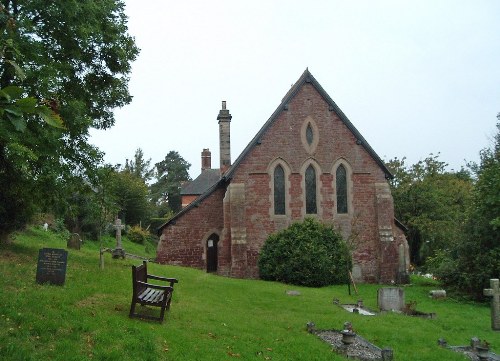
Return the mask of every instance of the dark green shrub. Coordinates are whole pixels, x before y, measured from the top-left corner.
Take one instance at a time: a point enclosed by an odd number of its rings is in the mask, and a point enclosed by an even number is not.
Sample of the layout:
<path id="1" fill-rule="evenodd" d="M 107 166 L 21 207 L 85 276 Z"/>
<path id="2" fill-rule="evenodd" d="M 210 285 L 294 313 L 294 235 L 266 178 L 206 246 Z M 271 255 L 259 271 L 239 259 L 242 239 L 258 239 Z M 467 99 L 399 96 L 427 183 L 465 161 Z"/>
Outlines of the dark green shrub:
<path id="1" fill-rule="evenodd" d="M 292 224 L 289 228 L 269 236 L 261 250 L 259 261 L 259 267 L 260 277 L 265 280 L 273 280 L 291 284 L 315 287 L 337 284 L 348 283 L 348 271 L 352 266 L 352 258 L 347 245 L 340 234 L 331 227 L 320 223 L 314 219 L 308 218 L 302 222 Z"/>

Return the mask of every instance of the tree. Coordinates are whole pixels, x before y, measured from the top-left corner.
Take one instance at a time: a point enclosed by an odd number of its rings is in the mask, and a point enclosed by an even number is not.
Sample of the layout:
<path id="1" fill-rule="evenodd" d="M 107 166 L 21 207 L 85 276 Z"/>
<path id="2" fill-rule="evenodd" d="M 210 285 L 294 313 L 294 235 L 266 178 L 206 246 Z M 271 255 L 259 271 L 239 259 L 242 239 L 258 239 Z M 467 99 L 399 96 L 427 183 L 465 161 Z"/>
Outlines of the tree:
<path id="1" fill-rule="evenodd" d="M 489 278 L 497 278 L 500 273 L 500 121 L 497 125 L 497 133 L 492 147 L 484 149 L 480 152 L 480 164 L 475 168 L 477 180 L 474 186 L 472 202 L 468 210 L 468 216 L 463 239 L 452 247 L 449 252 L 442 254 L 434 261 L 436 273 L 443 281 L 446 286 L 468 294 L 474 298 L 479 299 L 483 297 L 483 290 L 489 283 Z M 500 120 L 500 113 L 496 116 Z"/>
<path id="2" fill-rule="evenodd" d="M 447 249 L 454 243 L 461 238 L 466 219 L 466 211 L 471 198 L 472 180 L 467 171 L 463 170 L 458 172 L 446 171 L 447 164 L 439 160 L 437 155 L 430 154 L 426 159 L 408 167 L 405 163 L 405 158 L 389 160 L 388 166 L 395 176 L 391 183 L 392 192 L 394 200 L 396 217 L 408 227 L 408 240 L 410 247 L 411 262 L 418 266 L 424 265 L 427 258 L 434 255 L 436 251 Z"/>
<path id="3" fill-rule="evenodd" d="M 41 0 L 20 1 L 0 0 L 1 57 L 0 84 L 3 92 L 11 86 L 19 86 L 23 94 L 13 104 L 2 105 L 3 117 L 0 127 L 0 209 L 0 241 L 4 241 L 11 231 L 24 225 L 32 214 L 50 204 L 63 193 L 55 191 L 60 182 L 73 176 L 90 179 L 101 158 L 99 150 L 88 144 L 89 128 L 109 128 L 114 122 L 112 108 L 129 103 L 131 99 L 127 89 L 130 64 L 135 58 L 138 52 L 133 40 L 128 34 L 122 1 L 106 0 L 72 1 L 58 0 L 48 3 Z M 64 119 L 65 128 L 50 126 L 25 107 L 29 106 L 37 108 L 41 104 Z M 7 92 L 8 99 L 2 94 L 3 98 L 12 103 L 13 96 Z M 23 68 L 23 77 L 18 76 Z"/>
<path id="4" fill-rule="evenodd" d="M 123 222 L 132 225 L 136 225 L 149 220 L 152 214 L 152 206 L 149 200 L 148 194 L 149 196 L 148 188 L 142 179 L 127 171 L 117 171 L 110 173 L 111 181 L 110 191 L 116 202 L 118 213 Z"/>
<path id="5" fill-rule="evenodd" d="M 180 211 L 182 206 L 180 192 L 182 183 L 190 180 L 191 179 L 188 173 L 189 168 L 191 165 L 186 161 L 175 151 L 170 151 L 167 155 L 164 160 L 155 164 L 156 170 L 156 182 L 151 187 L 152 200 L 156 204 L 164 211 L 161 213 L 167 213 L 169 209 L 174 212 Z M 168 205 L 168 209 L 164 208 Z M 159 215 L 163 216 L 164 214 Z"/>
<path id="6" fill-rule="evenodd" d="M 142 179 L 146 183 L 153 178 L 154 174 L 154 168 L 151 168 L 150 164 L 152 159 L 144 160 L 143 152 L 141 148 L 138 148 L 135 153 L 133 161 L 127 159 L 125 165 L 124 170 L 129 172 L 133 174 L 137 177 Z"/>

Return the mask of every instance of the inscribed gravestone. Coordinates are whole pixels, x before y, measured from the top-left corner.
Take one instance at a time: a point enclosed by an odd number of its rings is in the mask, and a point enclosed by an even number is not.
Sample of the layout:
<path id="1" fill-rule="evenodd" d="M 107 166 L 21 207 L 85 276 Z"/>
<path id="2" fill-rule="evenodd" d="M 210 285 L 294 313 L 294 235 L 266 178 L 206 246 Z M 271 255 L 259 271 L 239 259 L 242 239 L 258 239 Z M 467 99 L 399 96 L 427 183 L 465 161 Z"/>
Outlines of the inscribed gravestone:
<path id="1" fill-rule="evenodd" d="M 378 306 L 381 311 L 388 311 L 392 310 L 396 311 L 400 311 L 404 308 L 405 304 L 404 289 L 396 287 L 387 287 L 385 288 L 380 288 L 378 291 Z"/>
<path id="2" fill-rule="evenodd" d="M 66 268 L 67 264 L 67 257 L 68 253 L 65 249 L 44 248 L 39 250 L 38 262 L 37 267 L 36 282 L 40 284 L 47 283 L 58 285 L 63 285 L 65 281 Z"/>
<path id="3" fill-rule="evenodd" d="M 491 326 L 493 330 L 500 331 L 500 290 L 499 283 L 500 283 L 499 279 L 490 279 L 490 289 L 484 289 L 484 295 L 492 297 L 491 306 Z"/>

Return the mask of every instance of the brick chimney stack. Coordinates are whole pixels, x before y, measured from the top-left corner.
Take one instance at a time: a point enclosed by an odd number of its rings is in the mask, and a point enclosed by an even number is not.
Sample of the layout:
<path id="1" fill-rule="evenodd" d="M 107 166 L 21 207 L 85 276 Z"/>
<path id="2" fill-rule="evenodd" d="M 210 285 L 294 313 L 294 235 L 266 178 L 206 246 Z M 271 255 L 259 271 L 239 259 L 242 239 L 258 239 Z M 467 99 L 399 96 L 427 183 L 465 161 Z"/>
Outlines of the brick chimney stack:
<path id="1" fill-rule="evenodd" d="M 207 147 L 205 150 L 204 148 L 201 154 L 201 172 L 211 169 L 211 153 L 209 149 Z"/>
<path id="2" fill-rule="evenodd" d="M 220 154 L 220 168 L 221 174 L 224 174 L 231 165 L 230 144 L 230 124 L 232 117 L 229 112 L 226 108 L 226 101 L 222 101 L 222 107 L 217 118 L 219 125 Z"/>

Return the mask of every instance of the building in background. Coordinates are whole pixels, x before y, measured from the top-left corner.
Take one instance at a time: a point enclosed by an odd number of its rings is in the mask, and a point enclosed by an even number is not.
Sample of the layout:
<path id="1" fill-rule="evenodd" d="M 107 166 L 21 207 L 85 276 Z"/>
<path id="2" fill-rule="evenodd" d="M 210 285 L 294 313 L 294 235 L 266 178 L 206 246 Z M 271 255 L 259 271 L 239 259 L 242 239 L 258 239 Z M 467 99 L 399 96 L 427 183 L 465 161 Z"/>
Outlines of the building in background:
<path id="1" fill-rule="evenodd" d="M 401 224 L 394 219 L 394 204 L 387 179 L 392 177 L 384 163 L 307 69 L 285 96 L 279 106 L 235 161 L 231 163 L 230 146 L 230 125 L 232 117 L 224 101 L 218 116 L 220 143 L 220 169 L 212 169 L 210 151 L 205 148 L 202 153 L 202 171 L 199 177 L 182 188 L 183 209 L 159 229 L 160 239 L 157 252 L 157 260 L 162 263 L 194 267 L 232 277 L 258 278 L 258 261 L 259 251 L 270 234 L 288 227 L 292 222 L 311 217 L 338 228 L 351 246 L 354 265 L 352 271 L 354 280 L 368 282 L 386 282 L 397 281 L 406 273 L 409 262 L 408 245 Z"/>

